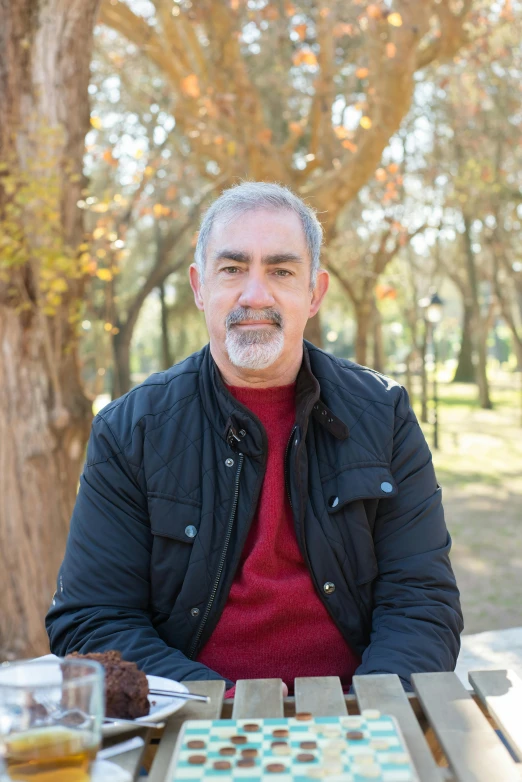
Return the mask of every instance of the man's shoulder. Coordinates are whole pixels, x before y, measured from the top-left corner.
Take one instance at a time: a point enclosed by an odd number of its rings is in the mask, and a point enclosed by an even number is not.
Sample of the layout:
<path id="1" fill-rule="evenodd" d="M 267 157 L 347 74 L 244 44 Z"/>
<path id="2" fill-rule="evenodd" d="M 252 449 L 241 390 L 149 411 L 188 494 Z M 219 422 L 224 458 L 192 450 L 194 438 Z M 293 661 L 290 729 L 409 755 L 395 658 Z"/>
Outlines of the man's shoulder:
<path id="1" fill-rule="evenodd" d="M 95 420 L 103 421 L 111 430 L 123 447 L 137 425 L 146 420 L 148 425 L 155 425 L 156 421 L 169 418 L 177 411 L 199 396 L 199 376 L 206 347 L 164 371 L 155 373 L 122 396 L 112 401 L 101 410 Z"/>
<path id="2" fill-rule="evenodd" d="M 348 359 L 340 358 L 318 348 L 310 343 L 306 343 L 309 354 L 312 372 L 319 382 L 322 391 L 337 389 L 341 393 L 345 393 L 368 401 L 395 406 L 403 391 L 402 385 L 392 378 L 366 366 L 360 365 Z"/>

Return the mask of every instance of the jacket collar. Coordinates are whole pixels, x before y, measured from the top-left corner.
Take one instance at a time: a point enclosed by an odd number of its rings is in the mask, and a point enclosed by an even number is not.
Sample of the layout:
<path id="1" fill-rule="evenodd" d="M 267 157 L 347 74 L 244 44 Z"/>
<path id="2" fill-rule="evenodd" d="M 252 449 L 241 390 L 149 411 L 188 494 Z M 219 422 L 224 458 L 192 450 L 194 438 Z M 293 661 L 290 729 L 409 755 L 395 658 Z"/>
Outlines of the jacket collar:
<path id="1" fill-rule="evenodd" d="M 200 374 L 200 389 L 202 403 L 210 423 L 234 451 L 240 449 L 246 455 L 256 458 L 264 458 L 267 448 L 266 434 L 263 426 L 253 412 L 239 402 L 227 389 L 207 343 L 202 352 L 203 356 Z M 306 341 L 303 341 L 303 360 L 296 381 L 296 424 L 300 426 L 302 440 L 306 436 L 310 415 L 336 438 L 342 440 L 346 439 L 349 435 L 348 427 L 328 409 L 320 399 L 320 385 L 312 370 Z"/>

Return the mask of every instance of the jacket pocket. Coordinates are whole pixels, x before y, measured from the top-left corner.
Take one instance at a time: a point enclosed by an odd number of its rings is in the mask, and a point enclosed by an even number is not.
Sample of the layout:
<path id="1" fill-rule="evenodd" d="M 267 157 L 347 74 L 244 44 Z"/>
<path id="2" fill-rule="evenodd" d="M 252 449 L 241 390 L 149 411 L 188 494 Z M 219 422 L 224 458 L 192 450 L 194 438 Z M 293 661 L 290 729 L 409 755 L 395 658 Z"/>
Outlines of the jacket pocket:
<path id="1" fill-rule="evenodd" d="M 151 532 L 153 537 L 150 570 L 150 581 L 151 585 L 150 602 L 153 609 L 158 612 L 170 614 L 181 589 L 199 531 L 200 521 L 200 508 L 195 505 L 189 505 L 169 496 L 156 493 L 148 495 L 150 523 Z"/>
<path id="2" fill-rule="evenodd" d="M 364 618 L 369 626 L 373 609 L 373 587 L 379 571 L 375 551 L 372 531 L 376 510 L 380 501 L 397 496 L 398 487 L 387 463 L 360 462 L 344 466 L 322 479 L 324 497 L 328 514 L 342 540 Z"/>
<path id="3" fill-rule="evenodd" d="M 398 487 L 387 463 L 358 463 L 342 467 L 334 473 L 327 476 L 322 480 L 325 499 L 329 513 L 336 513 L 349 503 L 359 500 L 381 500 L 395 497 L 398 493 Z"/>

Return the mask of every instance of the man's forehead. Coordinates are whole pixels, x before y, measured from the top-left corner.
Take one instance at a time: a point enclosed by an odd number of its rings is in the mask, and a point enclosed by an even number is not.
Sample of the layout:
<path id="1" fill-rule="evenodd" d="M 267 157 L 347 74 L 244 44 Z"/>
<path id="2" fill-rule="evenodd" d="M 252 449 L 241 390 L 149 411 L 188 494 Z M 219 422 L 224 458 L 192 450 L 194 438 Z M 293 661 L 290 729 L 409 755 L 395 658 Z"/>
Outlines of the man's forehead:
<path id="1" fill-rule="evenodd" d="M 217 217 L 213 225 L 209 240 L 209 248 L 213 258 L 219 257 L 222 250 L 234 249 L 238 251 L 252 252 L 260 250 L 260 243 L 263 247 L 262 255 L 268 254 L 290 252 L 297 256 L 307 255 L 306 239 L 301 221 L 298 215 L 290 210 L 278 210 L 256 209 L 231 216 Z"/>

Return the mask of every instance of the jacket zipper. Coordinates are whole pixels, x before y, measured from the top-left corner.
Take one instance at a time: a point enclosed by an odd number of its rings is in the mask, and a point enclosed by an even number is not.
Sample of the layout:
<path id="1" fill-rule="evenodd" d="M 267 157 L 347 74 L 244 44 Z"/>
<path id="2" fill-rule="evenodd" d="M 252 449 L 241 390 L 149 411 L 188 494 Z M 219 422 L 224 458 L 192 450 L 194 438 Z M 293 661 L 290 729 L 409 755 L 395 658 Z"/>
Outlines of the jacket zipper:
<path id="1" fill-rule="evenodd" d="M 215 598 L 222 573 L 231 536 L 237 508 L 239 491 L 239 481 L 244 458 L 243 454 L 239 453 L 238 467 L 236 473 L 233 503 L 230 515 L 225 542 L 221 555 L 219 565 L 213 587 L 199 628 L 196 636 L 188 654 L 189 659 L 192 659 L 200 640 Z"/>
<path id="2" fill-rule="evenodd" d="M 287 495 L 291 508 L 293 509 L 291 497 L 289 488 L 288 473 L 288 456 L 291 445 L 294 435 L 296 428 L 295 424 L 292 430 L 288 441 L 286 446 L 284 460 L 284 472 L 285 486 Z"/>

